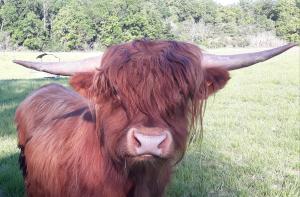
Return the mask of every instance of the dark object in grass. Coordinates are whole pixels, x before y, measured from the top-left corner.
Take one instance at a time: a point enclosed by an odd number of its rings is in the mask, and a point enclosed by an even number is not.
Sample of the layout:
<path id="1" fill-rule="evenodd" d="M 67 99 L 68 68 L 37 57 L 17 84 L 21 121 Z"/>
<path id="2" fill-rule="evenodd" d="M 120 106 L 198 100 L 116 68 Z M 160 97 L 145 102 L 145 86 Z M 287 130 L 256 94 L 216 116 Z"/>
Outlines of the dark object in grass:
<path id="1" fill-rule="evenodd" d="M 53 54 L 43 53 L 39 55 L 35 58 L 37 59 L 41 59 L 41 62 L 43 57 L 48 55 L 52 56 L 56 58 L 60 61 L 60 58 Z"/>

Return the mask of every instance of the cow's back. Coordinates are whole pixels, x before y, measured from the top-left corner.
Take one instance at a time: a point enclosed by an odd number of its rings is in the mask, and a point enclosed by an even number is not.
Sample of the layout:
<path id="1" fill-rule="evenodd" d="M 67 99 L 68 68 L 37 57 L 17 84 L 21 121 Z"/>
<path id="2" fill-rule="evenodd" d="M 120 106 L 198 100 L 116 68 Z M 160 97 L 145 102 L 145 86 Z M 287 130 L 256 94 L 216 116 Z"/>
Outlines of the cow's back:
<path id="1" fill-rule="evenodd" d="M 75 110 L 83 110 L 88 108 L 88 101 L 75 92 L 66 88 L 61 85 L 57 84 L 49 84 L 38 89 L 31 93 L 18 107 L 16 111 L 15 120 L 17 126 L 19 143 L 20 145 L 24 145 L 32 136 L 36 132 L 41 131 L 40 127 L 46 126 L 50 124 L 55 120 L 66 114 Z"/>
<path id="2" fill-rule="evenodd" d="M 21 148 L 20 161 L 21 166 L 24 175 L 26 188 L 28 196 L 78 196 L 83 191 L 89 196 L 93 196 L 100 188 L 96 185 L 101 183 L 98 174 L 100 174 L 100 150 L 98 136 L 95 129 L 94 116 L 90 104 L 86 99 L 75 92 L 57 84 L 50 84 L 39 89 L 30 94 L 17 108 L 15 120 L 17 125 L 19 146 Z M 82 173 L 81 180 L 74 181 L 75 178 Z M 93 185 L 92 189 L 86 187 Z M 90 168 L 87 172 L 86 166 Z M 93 161 L 89 160 L 93 157 Z"/>

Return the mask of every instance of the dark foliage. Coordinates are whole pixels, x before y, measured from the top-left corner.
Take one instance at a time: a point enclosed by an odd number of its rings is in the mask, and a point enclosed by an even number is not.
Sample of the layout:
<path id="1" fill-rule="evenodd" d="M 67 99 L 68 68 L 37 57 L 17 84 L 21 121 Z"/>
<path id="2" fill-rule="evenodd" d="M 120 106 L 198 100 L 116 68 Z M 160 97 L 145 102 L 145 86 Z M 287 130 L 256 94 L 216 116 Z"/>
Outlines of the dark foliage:
<path id="1" fill-rule="evenodd" d="M 52 50 L 59 51 L 82 50 L 101 49 L 111 45 L 139 38 L 174 39 L 193 42 L 209 47 L 238 46 L 258 45 L 267 46 L 256 39 L 263 36 L 262 40 L 269 40 L 273 43 L 276 36 L 287 41 L 300 42 L 300 12 L 298 0 L 242 0 L 237 4 L 225 6 L 216 3 L 212 0 L 137 0 L 105 0 L 101 1 L 93 0 L 86 1 L 74 0 L 37 0 L 31 1 L 7 0 L 0 2 L 0 49 L 16 49 L 24 47 L 33 50 Z"/>

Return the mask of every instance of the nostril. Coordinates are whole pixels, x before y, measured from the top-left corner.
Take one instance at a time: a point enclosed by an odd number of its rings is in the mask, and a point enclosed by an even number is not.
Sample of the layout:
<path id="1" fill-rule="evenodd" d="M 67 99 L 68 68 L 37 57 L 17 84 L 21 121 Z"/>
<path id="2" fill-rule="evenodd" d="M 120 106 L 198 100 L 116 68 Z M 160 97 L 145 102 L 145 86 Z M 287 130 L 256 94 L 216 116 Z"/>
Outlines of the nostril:
<path id="1" fill-rule="evenodd" d="M 157 147 L 160 148 L 164 148 L 166 143 L 168 136 L 165 132 L 163 135 L 164 136 L 162 141 L 159 143 Z"/>
<path id="2" fill-rule="evenodd" d="M 129 130 L 127 136 L 128 144 L 131 145 L 129 146 L 133 148 L 137 148 L 141 147 L 142 143 L 141 142 L 136 135 L 136 134 L 138 131 L 134 128 L 133 128 Z"/>
<path id="3" fill-rule="evenodd" d="M 141 143 L 135 135 L 133 135 L 133 143 L 136 147 L 140 147 L 141 145 Z"/>

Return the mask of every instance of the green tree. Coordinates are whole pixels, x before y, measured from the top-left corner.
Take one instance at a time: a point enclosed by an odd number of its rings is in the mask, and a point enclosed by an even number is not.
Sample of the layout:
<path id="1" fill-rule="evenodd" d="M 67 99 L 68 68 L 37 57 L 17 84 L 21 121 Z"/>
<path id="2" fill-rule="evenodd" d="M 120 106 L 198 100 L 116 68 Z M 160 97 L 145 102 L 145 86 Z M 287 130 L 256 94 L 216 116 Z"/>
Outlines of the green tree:
<path id="1" fill-rule="evenodd" d="M 12 37 L 18 45 L 22 45 L 30 49 L 37 50 L 41 50 L 43 47 L 43 42 L 45 39 L 45 33 L 43 30 L 43 25 L 42 21 L 38 18 L 34 12 L 29 12 L 24 19 L 18 21 L 16 27 L 16 28 L 12 33 Z"/>
<path id="2" fill-rule="evenodd" d="M 81 50 L 85 49 L 90 48 L 92 44 L 96 37 L 96 33 L 93 22 L 89 16 L 84 12 L 83 7 L 79 2 L 74 1 L 73 3 L 62 8 L 59 12 L 55 18 L 53 22 L 53 27 L 52 31 L 54 40 L 58 42 L 61 46 L 63 50 Z"/>
<path id="3" fill-rule="evenodd" d="M 94 0 L 0 0 L 0 37 L 3 43 L 2 48 L 24 46 L 31 49 L 64 50 L 81 50 L 89 48 L 100 48 L 138 38 L 169 39 L 179 39 L 185 41 L 190 41 L 212 47 L 227 46 L 245 46 L 249 43 L 246 39 L 260 35 L 269 36 L 274 34 L 275 30 L 277 35 L 288 41 L 299 42 L 300 0 L 240 0 L 238 4 L 223 6 L 211 0 Z"/>
<path id="4" fill-rule="evenodd" d="M 298 0 L 278 0 L 276 7 L 276 10 L 274 18 L 276 19 L 276 31 L 277 35 L 289 41 L 294 42 L 300 42 L 300 1 Z"/>
<path id="5" fill-rule="evenodd" d="M 215 17 L 217 13 L 217 4 L 212 0 L 166 0 L 167 3 L 169 7 L 172 17 L 175 22 L 182 22 L 186 20 L 190 20 L 191 17 L 197 22 L 201 20 L 202 21 L 206 23 L 213 23 Z"/>
<path id="6" fill-rule="evenodd" d="M 17 9 L 16 7 L 12 2 L 8 1 L 8 2 L 2 5 L 0 9 L 0 16 L 1 22 L 0 31 L 4 31 L 4 30 L 8 31 L 12 31 L 15 26 L 15 24 L 14 24 L 18 19 Z"/>
<path id="7" fill-rule="evenodd" d="M 144 37 L 160 39 L 172 38 L 172 35 L 170 33 L 170 27 L 168 23 L 165 18 L 167 17 L 168 13 L 165 9 L 157 9 L 158 4 L 159 0 L 150 1 L 138 0 L 130 0 L 126 1 L 116 0 L 111 0 L 109 1 L 105 0 L 100 2 L 98 1 L 93 1 L 87 4 L 87 6 L 92 9 L 88 9 L 93 21 L 95 21 L 97 33 L 98 40 L 100 40 L 101 44 L 107 46 L 118 43 Z M 163 14 L 160 13 L 159 10 L 163 10 Z"/>

